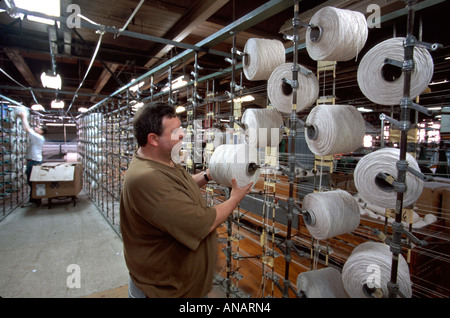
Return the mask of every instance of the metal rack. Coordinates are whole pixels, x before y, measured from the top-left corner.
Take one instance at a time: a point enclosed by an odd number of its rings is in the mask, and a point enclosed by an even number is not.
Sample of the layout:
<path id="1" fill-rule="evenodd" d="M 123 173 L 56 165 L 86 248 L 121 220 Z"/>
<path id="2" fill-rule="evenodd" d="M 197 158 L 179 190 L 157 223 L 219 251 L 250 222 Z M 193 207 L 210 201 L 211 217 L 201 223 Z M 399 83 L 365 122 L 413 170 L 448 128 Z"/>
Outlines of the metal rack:
<path id="1" fill-rule="evenodd" d="M 0 202 L 2 210 L 0 216 L 0 220 L 7 215 L 24 201 L 29 196 L 28 187 L 25 174 L 26 162 L 25 157 L 27 146 L 27 135 L 18 119 L 13 118 L 12 112 L 14 106 L 10 106 L 11 103 L 0 100 L 1 140 L 2 147 L 0 155 L 1 166 L 0 175 Z M 34 121 L 33 117 L 30 121 Z"/>

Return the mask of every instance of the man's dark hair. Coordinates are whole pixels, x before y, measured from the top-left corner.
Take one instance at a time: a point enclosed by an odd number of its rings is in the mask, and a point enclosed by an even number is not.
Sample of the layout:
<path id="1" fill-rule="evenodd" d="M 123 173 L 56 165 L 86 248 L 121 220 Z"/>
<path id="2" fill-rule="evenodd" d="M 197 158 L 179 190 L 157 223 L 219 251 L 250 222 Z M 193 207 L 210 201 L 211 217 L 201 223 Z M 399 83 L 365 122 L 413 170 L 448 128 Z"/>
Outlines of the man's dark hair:
<path id="1" fill-rule="evenodd" d="M 133 129 L 134 135 L 137 141 L 139 146 L 145 146 L 147 143 L 147 138 L 148 134 L 153 133 L 160 136 L 163 132 L 162 121 L 164 117 L 171 118 L 177 117 L 174 107 L 162 102 L 154 102 L 152 103 L 145 103 L 137 112 L 134 117 L 133 124 Z"/>
<path id="2" fill-rule="evenodd" d="M 40 125 L 39 128 L 43 131 L 43 135 L 45 135 L 48 131 L 48 126 L 47 126 L 44 124 Z"/>

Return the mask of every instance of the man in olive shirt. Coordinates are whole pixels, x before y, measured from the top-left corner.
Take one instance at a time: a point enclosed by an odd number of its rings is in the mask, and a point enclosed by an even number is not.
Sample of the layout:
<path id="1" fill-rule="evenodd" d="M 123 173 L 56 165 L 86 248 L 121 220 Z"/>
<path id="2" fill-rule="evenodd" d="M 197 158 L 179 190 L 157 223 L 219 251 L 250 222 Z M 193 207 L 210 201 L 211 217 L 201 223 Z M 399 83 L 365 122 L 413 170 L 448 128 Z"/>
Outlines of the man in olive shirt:
<path id="1" fill-rule="evenodd" d="M 209 171 L 190 176 L 183 167 L 172 161 L 172 151 L 179 149 L 184 135 L 180 120 L 176 115 L 173 107 L 163 103 L 151 103 L 143 106 L 136 114 L 133 122 L 134 134 L 139 146 L 133 157 L 126 174 L 121 195 L 120 208 L 120 224 L 124 247 L 125 259 L 130 275 L 129 297 L 205 297 L 211 289 L 217 255 L 217 243 L 215 229 L 222 224 L 248 192 L 252 183 L 240 189 L 234 180 L 229 199 L 214 207 L 207 207 L 199 188 L 206 184 L 209 178 Z"/>

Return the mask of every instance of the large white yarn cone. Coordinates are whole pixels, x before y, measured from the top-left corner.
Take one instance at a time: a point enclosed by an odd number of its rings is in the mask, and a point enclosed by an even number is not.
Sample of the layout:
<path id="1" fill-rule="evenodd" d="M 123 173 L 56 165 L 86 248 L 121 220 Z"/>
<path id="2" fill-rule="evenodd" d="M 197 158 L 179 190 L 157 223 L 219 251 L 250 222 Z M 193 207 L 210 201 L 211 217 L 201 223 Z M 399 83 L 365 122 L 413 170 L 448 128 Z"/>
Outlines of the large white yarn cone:
<path id="1" fill-rule="evenodd" d="M 382 243 L 374 242 L 366 242 L 357 246 L 353 251 L 343 266 L 342 275 L 343 286 L 348 295 L 352 298 L 364 298 L 369 297 L 364 292 L 364 285 L 375 288 L 381 288 L 386 298 L 388 294 L 387 284 L 390 280 L 391 272 L 392 254 L 388 246 Z M 401 254 L 399 256 L 397 281 L 401 293 L 408 298 L 412 297 L 411 283 L 408 264 Z"/>
<path id="2" fill-rule="evenodd" d="M 258 168 L 252 170 L 252 166 L 257 165 L 258 167 L 260 163 L 256 147 L 245 144 L 227 144 L 218 146 L 211 157 L 209 167 L 212 179 L 217 183 L 228 187 L 232 187 L 232 178 L 236 179 L 237 185 L 242 188 L 251 182 L 255 185 L 260 175 L 260 169 Z"/>
<path id="3" fill-rule="evenodd" d="M 315 220 L 315 224 L 306 224 L 307 229 L 313 237 L 317 239 L 325 239 L 346 233 L 349 233 L 356 229 L 359 225 L 360 219 L 360 211 L 359 206 L 355 198 L 350 194 L 344 190 L 336 189 L 338 190 L 324 192 L 310 193 L 306 195 L 303 201 L 303 209 L 313 214 Z"/>
<path id="4" fill-rule="evenodd" d="M 363 141 L 366 130 L 364 119 L 361 114 L 354 106 L 348 105 L 318 105 L 313 108 L 307 118 L 305 130 L 306 141 L 310 150 L 317 155 L 323 156 L 341 153 L 351 152 L 363 145 Z"/>
<path id="5" fill-rule="evenodd" d="M 248 80 L 256 81 L 257 80 L 267 80 L 270 76 L 273 70 L 279 65 L 285 63 L 285 49 L 283 43 L 278 40 L 263 39 L 255 38 L 250 38 L 246 43 L 244 50 L 245 55 L 243 61 L 243 70 L 244 74 Z"/>
<path id="6" fill-rule="evenodd" d="M 348 297 L 345 292 L 342 281 L 341 273 L 337 269 L 330 267 L 317 270 L 313 270 L 305 272 L 299 274 L 297 278 L 297 291 L 303 292 L 307 298 L 346 298 Z"/>
<path id="7" fill-rule="evenodd" d="M 290 114 L 292 111 L 293 94 L 291 86 L 284 82 L 283 78 L 290 80 L 292 80 L 292 63 L 285 63 L 280 65 L 273 71 L 268 80 L 267 88 L 268 96 L 273 106 L 281 112 L 285 114 Z M 307 75 L 299 71 L 298 74 L 298 81 L 297 98 L 296 113 L 305 110 L 313 105 L 317 100 L 319 92 L 319 86 L 317 78 L 313 73 Z M 301 65 L 299 66 L 307 70 L 307 68 Z"/>
<path id="8" fill-rule="evenodd" d="M 383 75 L 383 69 L 385 69 L 385 59 L 389 58 L 403 63 L 404 59 L 404 55 L 403 36 L 386 40 L 378 44 L 365 54 L 360 63 L 358 68 L 357 77 L 358 85 L 365 96 L 374 103 L 384 105 L 399 105 L 403 95 L 404 77 L 402 72 L 396 80 L 386 79 Z M 413 99 L 420 95 L 428 86 L 432 78 L 434 70 L 433 59 L 427 49 L 416 46 L 414 48 L 414 70 L 411 76 L 410 98 Z"/>
<path id="9" fill-rule="evenodd" d="M 259 148 L 278 146 L 282 139 L 283 133 L 281 127 L 283 124 L 283 116 L 275 109 L 246 109 L 241 119 L 242 123 L 246 124 L 245 135 L 246 144 L 247 143 L 252 146 Z"/>
<path id="10" fill-rule="evenodd" d="M 364 201 L 384 208 L 388 208 L 392 209 L 396 208 L 397 192 L 391 187 L 377 178 L 377 174 L 381 172 L 396 178 L 398 173 L 395 163 L 399 160 L 400 150 L 396 148 L 383 148 L 366 155 L 358 162 L 354 171 L 354 178 L 355 186 L 358 190 L 358 194 Z M 415 203 L 423 191 L 423 181 L 411 173 L 406 171 L 406 185 L 407 189 L 403 197 L 403 203 L 406 208 Z M 408 152 L 405 157 L 409 165 L 417 171 L 420 171 L 416 160 Z"/>
<path id="11" fill-rule="evenodd" d="M 322 30 L 321 38 L 315 42 L 311 40 L 311 34 L 315 29 L 308 28 L 306 35 L 306 47 L 309 55 L 313 60 L 342 61 L 347 61 L 356 57 L 364 46 L 368 36 L 368 28 L 365 16 L 359 12 L 327 6 L 321 9 L 314 14 L 310 21 L 312 25 L 320 27 Z"/>

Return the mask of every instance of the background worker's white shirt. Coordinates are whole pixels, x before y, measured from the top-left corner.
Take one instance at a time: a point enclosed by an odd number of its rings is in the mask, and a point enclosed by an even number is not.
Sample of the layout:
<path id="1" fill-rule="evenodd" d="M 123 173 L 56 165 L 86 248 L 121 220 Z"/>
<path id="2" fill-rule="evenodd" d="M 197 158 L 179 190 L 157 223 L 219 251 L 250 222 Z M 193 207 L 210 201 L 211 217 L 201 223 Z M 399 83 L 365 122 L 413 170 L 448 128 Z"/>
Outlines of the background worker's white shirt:
<path id="1" fill-rule="evenodd" d="M 45 140 L 44 136 L 40 135 L 33 130 L 31 131 L 30 131 L 28 135 L 28 139 L 29 145 L 27 150 L 26 159 L 31 160 L 38 161 L 42 161 L 42 153 L 43 145 Z"/>

